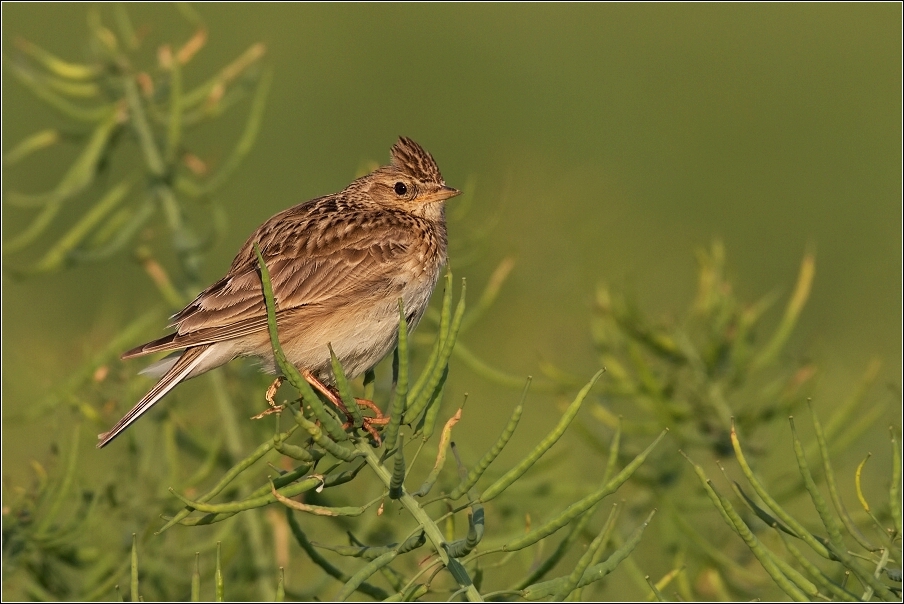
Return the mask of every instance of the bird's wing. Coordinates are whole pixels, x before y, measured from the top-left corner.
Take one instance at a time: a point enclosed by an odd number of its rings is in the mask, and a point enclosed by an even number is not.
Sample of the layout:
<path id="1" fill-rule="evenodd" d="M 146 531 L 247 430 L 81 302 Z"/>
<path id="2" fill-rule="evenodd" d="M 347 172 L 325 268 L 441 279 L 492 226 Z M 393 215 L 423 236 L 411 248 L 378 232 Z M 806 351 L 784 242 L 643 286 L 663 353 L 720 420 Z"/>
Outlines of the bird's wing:
<path id="1" fill-rule="evenodd" d="M 310 307 L 321 308 L 325 305 L 375 296 L 385 297 L 393 284 L 390 276 L 398 273 L 418 235 L 408 216 L 400 215 L 393 223 L 383 212 L 379 216 L 349 213 L 339 215 L 327 222 L 289 216 L 284 212 L 261 226 L 243 247 L 226 276 L 205 290 L 192 302 L 173 317 L 175 333 L 127 352 L 124 358 L 160 351 L 173 350 L 236 338 L 267 329 L 266 311 L 256 257 L 253 250 L 254 242 L 259 244 L 271 277 L 278 316 Z"/>

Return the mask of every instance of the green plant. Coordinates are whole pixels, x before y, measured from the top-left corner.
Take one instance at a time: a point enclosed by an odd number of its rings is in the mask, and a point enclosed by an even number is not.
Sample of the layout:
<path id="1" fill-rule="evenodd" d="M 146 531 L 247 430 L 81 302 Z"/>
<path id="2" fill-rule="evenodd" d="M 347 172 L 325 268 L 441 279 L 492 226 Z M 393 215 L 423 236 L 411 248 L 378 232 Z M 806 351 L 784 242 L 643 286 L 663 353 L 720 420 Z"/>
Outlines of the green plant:
<path id="1" fill-rule="evenodd" d="M 884 400 L 862 410 L 878 370 L 872 363 L 857 390 L 834 409 L 807 448 L 794 431 L 793 472 L 784 471 L 784 418 L 803 408 L 816 370 L 813 362 L 791 360 L 784 349 L 807 299 L 815 270 L 814 256 L 806 254 L 793 292 L 776 327 L 761 341 L 774 295 L 749 304 L 734 296 L 720 244 L 699 253 L 698 298 L 678 321 L 652 322 L 629 300 L 599 287 L 592 325 L 593 342 L 605 374 L 588 382 L 547 364 L 532 388 L 569 394 L 570 404 L 549 434 L 500 471 L 525 407 L 526 388 L 496 443 L 468 467 L 456 458 L 457 470 L 445 468 L 455 426 L 464 411 L 442 408 L 450 358 L 499 383 L 521 388 L 524 379 L 501 372 L 475 356 L 459 339 L 493 303 L 513 263 L 504 259 L 478 298 L 466 310 L 463 295 L 454 306 L 451 274 L 446 279 L 442 306 L 427 313 L 424 327 L 412 338 L 402 322 L 393 370 L 347 384 L 337 363 L 338 386 L 350 419 L 316 394 L 286 365 L 293 391 L 282 414 L 264 413 L 262 422 L 241 418 L 261 411 L 264 385 L 256 371 L 234 365 L 179 388 L 153 420 L 123 436 L 116 455 L 86 457 L 86 433 L 109 425 L 110 401 L 135 399 L 143 385 L 110 361 L 199 289 L 198 267 L 225 224 L 214 194 L 249 151 L 262 117 L 270 76 L 259 64 L 264 48 L 257 43 L 211 78 L 192 88 L 183 79 L 183 68 L 205 42 L 208 30 L 192 9 L 179 5 L 195 32 L 185 44 L 160 46 L 155 66 L 140 69 L 139 39 L 123 7 L 114 8 L 115 35 L 95 11 L 89 19 L 91 57 L 87 63 L 66 62 L 23 40 L 5 68 L 42 101 L 70 121 L 66 128 L 39 131 L 5 155 L 9 166 L 50 145 L 78 142 L 81 152 L 53 190 L 41 195 L 6 193 L 10 206 L 36 212 L 31 225 L 4 244 L 7 271 L 20 276 L 54 272 L 132 250 L 163 298 L 159 307 L 104 335 L 106 340 L 44 398 L 21 405 L 33 417 L 54 413 L 76 424 L 63 435 L 65 454 L 33 465 L 34 484 L 23 489 L 4 482 L 3 541 L 4 597 L 90 600 L 128 591 L 130 599 L 216 599 L 431 598 L 558 599 L 591 597 L 619 567 L 618 597 L 633 589 L 661 601 L 673 591 L 683 600 L 755 598 L 900 599 L 900 443 L 893 435 L 888 505 L 870 506 L 874 491 L 860 485 L 865 461 L 858 466 L 853 485 L 862 510 L 849 514 L 842 503 L 846 482 L 836 479 L 833 462 L 889 408 Z M 253 101 L 235 147 L 215 175 L 189 148 L 193 126 L 205 123 L 228 129 L 227 109 L 250 94 Z M 392 419 L 376 443 L 357 413 L 356 396 L 378 401 Z M 725 497 L 707 478 L 715 459 L 735 458 L 743 478 L 731 483 L 735 498 Z M 578 428 L 600 456 L 570 450 L 565 464 L 544 453 L 565 439 L 567 427 Z M 594 483 L 567 484 L 562 469 L 593 468 Z M 36 262 L 13 267 L 10 256 L 43 248 Z M 597 522 L 601 500 L 617 490 L 622 500 Z M 179 400 L 212 398 L 185 410 Z M 464 202 L 474 199 L 473 184 L 467 184 Z M 279 349 L 279 336 L 271 322 L 273 347 Z M 661 511 L 646 533 L 654 507 Z"/>
<path id="2" fill-rule="evenodd" d="M 7 191 L 3 199 L 11 206 L 39 210 L 29 226 L 3 244 L 4 256 L 30 248 L 48 230 L 67 205 L 77 203 L 82 194 L 102 189 L 99 199 L 82 213 L 55 243 L 42 246 L 47 250 L 36 263 L 16 269 L 5 268 L 21 275 L 56 271 L 69 265 L 105 259 L 125 248 L 157 213 L 163 216 L 182 270 L 190 280 L 188 290 L 195 289 L 201 253 L 212 245 L 224 228 L 223 212 L 210 196 L 228 180 L 252 147 L 260 125 L 272 76 L 271 72 L 256 68 L 265 52 L 264 44 L 253 44 L 243 54 L 207 80 L 191 89 L 183 79 L 183 69 L 206 43 L 207 29 L 199 15 L 186 5 L 178 5 L 195 30 L 193 37 L 177 47 L 165 43 L 158 48 L 156 66 L 140 67 L 142 42 L 123 5 L 113 10 L 119 36 L 105 26 L 97 9 L 89 11 L 91 60 L 85 64 L 67 61 L 22 38 L 15 41 L 19 55 L 5 62 L 6 69 L 39 100 L 72 122 L 68 129 L 44 129 L 24 139 L 4 157 L 9 166 L 36 152 L 65 142 L 84 142 L 80 153 L 53 190 L 38 195 Z M 245 126 L 232 152 L 215 172 L 189 149 L 189 132 L 224 115 L 253 88 L 253 98 Z M 113 165 L 120 155 L 130 164 L 136 164 L 129 143 L 137 144 L 141 168 Z M 199 236 L 189 220 L 193 214 L 197 223 L 213 225 L 208 235 Z M 179 297 L 173 290 L 167 292 L 169 302 Z M 107 187 L 104 180 L 116 181 Z"/>
<path id="3" fill-rule="evenodd" d="M 890 528 L 872 514 L 860 487 L 860 465 L 856 483 L 858 497 L 873 524 L 871 533 L 879 538 L 878 545 L 865 535 L 850 516 L 842 501 L 831 464 L 824 430 L 811 407 L 814 427 L 826 483 L 834 509 L 833 513 L 817 484 L 791 417 L 791 427 L 795 455 L 803 484 L 822 525 L 823 534 L 811 532 L 807 522 L 799 520 L 779 503 L 749 465 L 736 431 L 732 428 L 731 439 L 738 464 L 760 501 L 756 501 L 735 480 L 730 484 L 736 495 L 758 519 L 774 530 L 775 535 L 757 535 L 750 527 L 756 521 L 742 517 L 728 498 L 718 492 L 699 465 L 692 465 L 708 496 L 727 524 L 740 536 L 775 584 L 789 597 L 797 601 L 813 599 L 839 599 L 845 601 L 867 601 L 876 597 L 885 601 L 899 601 L 902 588 L 886 585 L 884 578 L 900 584 L 900 572 L 893 569 L 901 563 L 901 538 L 902 534 L 900 484 L 901 451 L 893 434 L 891 440 L 894 463 L 889 485 L 887 516 Z M 815 561 L 803 554 L 795 544 L 804 544 L 817 556 Z M 776 546 L 778 539 L 783 544 L 784 556 Z M 848 540 L 854 540 L 856 549 L 852 550 Z"/>
<path id="4" fill-rule="evenodd" d="M 825 430 L 813 416 L 817 440 L 805 449 L 794 432 L 795 453 L 805 480 L 793 479 L 780 461 L 781 422 L 810 400 L 808 387 L 817 371 L 813 362 L 791 363 L 781 355 L 807 300 L 815 272 L 815 256 L 806 253 L 793 292 L 776 327 L 768 337 L 761 339 L 766 313 L 777 297 L 770 294 L 749 305 L 738 299 L 726 277 L 724 248 L 718 243 L 698 253 L 698 288 L 694 304 L 681 320 L 655 324 L 642 315 L 636 305 L 600 286 L 591 332 L 602 363 L 610 378 L 601 384 L 602 397 L 589 409 L 597 423 L 584 425 L 585 440 L 602 452 L 607 448 L 596 440 L 609 429 L 642 436 L 667 425 L 687 458 L 704 458 L 709 465 L 728 455 L 737 455 L 744 473 L 766 505 L 756 503 L 733 481 L 733 488 L 740 500 L 771 527 L 767 508 L 780 518 L 779 528 L 792 536 L 786 553 L 777 553 L 761 541 L 762 523 L 740 512 L 706 480 L 703 466 L 693 463 L 693 475 L 669 447 L 659 449 L 632 482 L 646 493 L 635 497 L 664 509 L 657 540 L 664 549 L 674 552 L 674 563 L 659 582 L 650 582 L 644 571 L 629 562 L 638 588 L 648 585 L 658 599 L 667 585 L 676 581 L 682 599 L 771 597 L 843 598 L 889 598 L 895 588 L 878 584 L 880 573 L 901 563 L 899 524 L 882 532 L 880 546 L 862 539 L 864 518 L 855 523 L 844 508 L 830 461 L 863 434 L 890 408 L 884 400 L 862 412 L 861 406 L 878 371 L 878 362 L 871 363 L 858 389 L 835 408 Z M 818 555 L 839 563 L 833 571 L 819 571 L 794 549 L 793 538 L 804 539 Z M 804 495 L 819 509 L 820 527 L 807 520 L 791 522 L 785 507 L 798 508 Z M 721 529 L 715 518 L 721 516 L 760 562 L 765 573 L 742 562 L 746 557 L 735 537 Z M 840 520 L 831 518 L 816 488 L 824 480 Z M 862 594 L 840 587 L 843 572 L 851 573 L 862 583 Z M 861 552 L 848 554 L 836 525 L 840 522 Z M 822 458 L 823 473 L 809 473 L 805 459 L 817 454 Z M 753 462 L 742 456 L 738 434 L 746 434 Z M 898 516 L 892 503 L 882 511 L 885 523 Z M 874 567 L 867 572 L 858 567 L 857 556 L 865 556 Z M 899 493 L 901 476 L 893 473 L 890 494 Z M 564 371 L 547 371 L 550 377 L 567 384 Z M 809 538 L 823 528 L 832 537 Z M 719 513 L 716 517 L 706 501 L 711 499 Z M 752 465 L 766 475 L 755 479 Z M 898 444 L 893 440 L 896 456 L 901 456 Z M 694 475 L 705 483 L 702 492 Z M 876 528 L 884 525 L 874 518 Z"/>

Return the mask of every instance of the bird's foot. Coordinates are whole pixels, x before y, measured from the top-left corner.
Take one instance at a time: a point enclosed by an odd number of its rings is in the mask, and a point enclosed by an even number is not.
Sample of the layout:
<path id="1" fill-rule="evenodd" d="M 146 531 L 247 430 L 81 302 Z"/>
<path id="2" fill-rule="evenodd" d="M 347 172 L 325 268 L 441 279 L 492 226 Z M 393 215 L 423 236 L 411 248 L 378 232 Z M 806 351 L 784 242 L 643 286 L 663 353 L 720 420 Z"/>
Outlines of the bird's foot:
<path id="1" fill-rule="evenodd" d="M 361 427 L 371 435 L 378 447 L 382 441 L 375 426 L 383 426 L 389 423 L 389 417 L 384 415 L 377 405 L 371 400 L 355 398 L 357 406 L 364 410 L 369 410 L 374 413 L 374 417 L 363 416 Z M 355 426 L 354 416 L 350 413 L 336 390 L 324 384 L 310 372 L 306 370 L 302 374 L 305 379 L 317 390 L 329 399 L 331 403 L 345 415 L 347 421 L 341 427 L 346 430 Z"/>
<path id="2" fill-rule="evenodd" d="M 375 413 L 375 417 L 363 416 L 363 423 L 362 428 L 366 430 L 373 438 L 378 447 L 381 443 L 381 437 L 374 426 L 384 426 L 388 424 L 390 420 L 389 416 L 383 414 L 382 412 L 371 400 L 356 398 L 356 402 L 361 409 L 370 409 Z M 352 424 L 350 420 L 342 427 L 346 428 Z"/>
<path id="3" fill-rule="evenodd" d="M 260 413 L 256 415 L 249 418 L 253 420 L 258 420 L 272 414 L 279 414 L 285 409 L 286 405 L 281 404 L 279 405 L 275 405 L 266 409 Z"/>
<path id="4" fill-rule="evenodd" d="M 282 404 L 276 404 L 274 398 L 277 391 L 285 380 L 284 376 L 278 376 L 268 388 L 265 394 L 265 399 L 268 404 L 268 408 L 262 412 L 252 417 L 251 420 L 256 420 L 275 413 L 280 413 L 285 409 L 286 405 Z"/>

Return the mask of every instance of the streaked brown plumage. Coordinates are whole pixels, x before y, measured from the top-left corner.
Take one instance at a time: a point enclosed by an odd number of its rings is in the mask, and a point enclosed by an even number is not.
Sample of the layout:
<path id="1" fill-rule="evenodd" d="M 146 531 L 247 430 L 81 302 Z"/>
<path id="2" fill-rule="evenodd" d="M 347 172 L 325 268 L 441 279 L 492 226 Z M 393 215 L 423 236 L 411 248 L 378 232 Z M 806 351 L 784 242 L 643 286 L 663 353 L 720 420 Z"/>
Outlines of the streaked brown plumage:
<path id="1" fill-rule="evenodd" d="M 124 359 L 157 352 L 184 350 L 179 357 L 169 356 L 145 370 L 163 377 L 111 430 L 99 436 L 98 448 L 106 445 L 179 383 L 239 357 L 260 357 L 268 370 L 277 372 L 269 340 L 265 307 L 253 244 L 258 243 L 272 279 L 281 344 L 289 361 L 327 384 L 333 382 L 328 344 L 332 346 L 349 377 L 358 376 L 381 360 L 395 346 L 398 326 L 398 299 L 403 298 L 410 330 L 420 321 L 446 258 L 446 234 L 443 203 L 460 192 L 446 185 L 432 156 L 411 139 L 401 137 L 391 150 L 392 163 L 356 180 L 341 192 L 306 202 L 278 213 L 259 227 L 244 244 L 225 276 L 198 295 L 190 304 L 171 318 L 175 332 L 124 353 Z"/>

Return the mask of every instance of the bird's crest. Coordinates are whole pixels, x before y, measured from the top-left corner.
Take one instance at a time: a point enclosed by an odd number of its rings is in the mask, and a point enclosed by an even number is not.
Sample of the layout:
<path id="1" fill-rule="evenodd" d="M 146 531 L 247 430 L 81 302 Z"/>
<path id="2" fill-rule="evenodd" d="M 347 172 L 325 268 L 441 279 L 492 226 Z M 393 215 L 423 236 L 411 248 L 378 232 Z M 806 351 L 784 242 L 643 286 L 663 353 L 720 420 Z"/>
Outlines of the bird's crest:
<path id="1" fill-rule="evenodd" d="M 401 137 L 391 149 L 391 160 L 393 166 L 424 182 L 443 183 L 443 178 L 435 161 L 430 153 L 425 150 L 416 142 L 406 137 Z"/>

